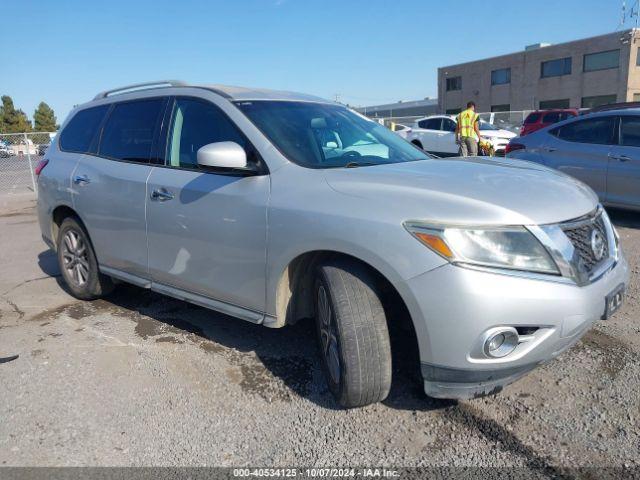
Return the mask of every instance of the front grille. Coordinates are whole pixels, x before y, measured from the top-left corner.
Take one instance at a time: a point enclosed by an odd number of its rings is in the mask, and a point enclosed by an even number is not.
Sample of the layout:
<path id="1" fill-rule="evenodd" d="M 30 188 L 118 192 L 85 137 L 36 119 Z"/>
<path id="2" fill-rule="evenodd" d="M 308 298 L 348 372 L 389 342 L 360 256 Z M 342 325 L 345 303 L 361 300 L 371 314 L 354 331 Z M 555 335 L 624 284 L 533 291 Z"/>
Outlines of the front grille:
<path id="1" fill-rule="evenodd" d="M 602 213 L 600 211 L 595 217 L 579 222 L 573 223 L 562 228 L 574 247 L 578 258 L 574 258 L 578 263 L 579 270 L 588 273 L 609 257 L 609 250 L 607 230 L 604 221 Z M 604 241 L 604 249 L 602 257 L 597 259 L 592 247 L 592 237 L 594 229 L 598 231 Z"/>

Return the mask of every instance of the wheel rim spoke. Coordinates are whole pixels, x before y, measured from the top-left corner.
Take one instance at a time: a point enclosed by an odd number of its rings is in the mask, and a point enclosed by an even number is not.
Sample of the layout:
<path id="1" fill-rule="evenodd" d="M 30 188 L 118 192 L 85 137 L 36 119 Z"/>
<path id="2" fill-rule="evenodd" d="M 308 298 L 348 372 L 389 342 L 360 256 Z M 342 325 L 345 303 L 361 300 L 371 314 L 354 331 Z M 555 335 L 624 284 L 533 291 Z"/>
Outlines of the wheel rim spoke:
<path id="1" fill-rule="evenodd" d="M 67 273 L 69 279 L 78 286 L 82 286 L 87 283 L 90 272 L 90 268 L 87 253 L 87 246 L 81 234 L 73 230 L 68 230 L 64 236 L 62 246 L 62 258 L 63 266 Z"/>

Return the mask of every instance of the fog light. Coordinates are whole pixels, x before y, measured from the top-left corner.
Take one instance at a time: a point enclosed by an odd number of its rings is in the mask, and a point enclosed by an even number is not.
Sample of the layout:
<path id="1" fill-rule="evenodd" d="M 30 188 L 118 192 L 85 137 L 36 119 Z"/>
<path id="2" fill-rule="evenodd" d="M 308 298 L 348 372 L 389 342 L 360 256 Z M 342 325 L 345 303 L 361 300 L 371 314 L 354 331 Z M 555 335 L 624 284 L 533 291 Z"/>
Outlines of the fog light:
<path id="1" fill-rule="evenodd" d="M 517 331 L 511 327 L 500 327 L 487 332 L 487 336 L 484 345 L 484 352 L 487 356 L 495 358 L 501 358 L 511 353 L 519 344 L 519 337 Z"/>

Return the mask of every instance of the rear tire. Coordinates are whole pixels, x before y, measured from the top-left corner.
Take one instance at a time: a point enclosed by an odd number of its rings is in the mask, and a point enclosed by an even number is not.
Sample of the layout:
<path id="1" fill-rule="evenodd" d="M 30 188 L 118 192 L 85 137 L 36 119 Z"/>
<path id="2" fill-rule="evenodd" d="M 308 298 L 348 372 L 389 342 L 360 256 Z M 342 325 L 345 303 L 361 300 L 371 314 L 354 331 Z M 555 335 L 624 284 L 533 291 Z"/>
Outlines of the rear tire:
<path id="1" fill-rule="evenodd" d="M 381 401 L 387 397 L 391 384 L 391 350 L 385 312 L 375 287 L 375 283 L 370 271 L 364 266 L 356 262 L 342 259 L 335 259 L 318 266 L 314 290 L 315 296 L 316 327 L 323 367 L 329 388 L 339 404 L 347 408 L 362 406 Z"/>
<path id="2" fill-rule="evenodd" d="M 64 219 L 60 226 L 57 241 L 57 251 L 59 267 L 63 278 L 71 293 L 75 297 L 82 300 L 92 300 L 106 295 L 112 291 L 114 287 L 112 280 L 107 276 L 100 273 L 95 253 L 87 232 L 78 220 L 72 216 Z"/>

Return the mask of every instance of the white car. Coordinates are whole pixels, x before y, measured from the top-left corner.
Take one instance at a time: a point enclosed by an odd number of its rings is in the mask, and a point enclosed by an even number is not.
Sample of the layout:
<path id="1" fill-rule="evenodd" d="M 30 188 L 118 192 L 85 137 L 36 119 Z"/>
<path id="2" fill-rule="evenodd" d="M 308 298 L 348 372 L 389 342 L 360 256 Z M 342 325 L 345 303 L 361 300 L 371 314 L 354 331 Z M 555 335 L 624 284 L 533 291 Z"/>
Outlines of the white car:
<path id="1" fill-rule="evenodd" d="M 412 143 L 424 150 L 441 157 L 458 155 L 458 146 L 455 141 L 455 131 L 457 122 L 455 115 L 434 115 L 417 120 L 405 138 Z M 507 130 L 500 129 L 487 122 L 480 120 L 480 128 L 481 136 L 492 143 L 494 150 L 496 156 L 504 156 L 506 146 L 512 138 L 516 137 L 516 134 Z"/>
<path id="2" fill-rule="evenodd" d="M 395 133 L 403 138 L 407 139 L 407 137 L 410 133 L 412 130 L 412 128 L 402 124 L 394 124 L 392 128 L 392 129 Z"/>

